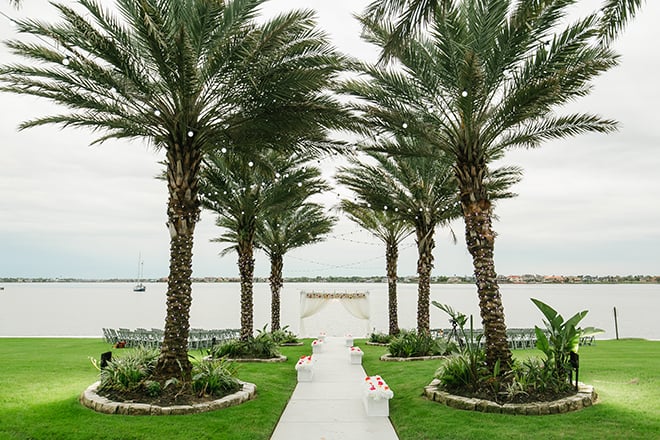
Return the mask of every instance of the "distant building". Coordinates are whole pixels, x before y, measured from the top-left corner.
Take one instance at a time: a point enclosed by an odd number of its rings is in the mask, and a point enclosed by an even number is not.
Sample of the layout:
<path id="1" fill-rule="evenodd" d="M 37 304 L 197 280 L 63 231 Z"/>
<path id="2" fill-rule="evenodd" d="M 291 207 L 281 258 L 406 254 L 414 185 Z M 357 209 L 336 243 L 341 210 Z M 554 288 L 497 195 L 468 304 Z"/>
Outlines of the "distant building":
<path id="1" fill-rule="evenodd" d="M 562 276 L 553 275 L 551 276 L 544 276 L 543 278 L 543 282 L 546 283 L 563 283 L 565 282 L 565 278 Z"/>

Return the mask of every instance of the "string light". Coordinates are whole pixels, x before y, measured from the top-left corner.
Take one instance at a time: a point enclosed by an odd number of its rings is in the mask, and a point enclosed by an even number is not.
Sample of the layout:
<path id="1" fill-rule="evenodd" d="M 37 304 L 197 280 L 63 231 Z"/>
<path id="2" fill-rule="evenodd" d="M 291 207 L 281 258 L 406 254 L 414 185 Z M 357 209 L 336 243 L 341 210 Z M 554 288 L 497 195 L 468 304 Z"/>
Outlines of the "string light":
<path id="1" fill-rule="evenodd" d="M 64 66 L 68 66 L 70 63 L 70 61 L 68 57 L 64 57 L 66 58 L 63 58 L 61 62 Z"/>
<path id="2" fill-rule="evenodd" d="M 468 96 L 468 92 L 465 90 L 463 90 L 461 94 L 463 96 L 461 97 L 466 97 Z"/>
<path id="3" fill-rule="evenodd" d="M 287 254 L 287 257 L 290 258 L 307 263 L 316 264 L 316 265 L 325 267 L 327 270 L 334 269 L 338 269 L 351 267 L 358 266 L 363 266 L 367 263 L 377 261 L 381 261 L 385 259 L 384 255 L 379 256 L 354 262 L 337 265 L 338 264 L 330 264 L 322 262 L 306 259 L 299 258 L 289 254 Z M 398 247 L 400 251 L 416 246 L 415 242 L 407 245 Z M 318 268 L 314 269 L 296 271 L 299 272 L 318 272 Z M 368 267 L 363 267 L 363 270 L 374 270 Z M 379 244 L 382 246 L 382 243 Z"/>
<path id="4" fill-rule="evenodd" d="M 406 129 L 408 128 L 408 124 L 407 123 L 403 123 L 402 126 L 405 130 Z"/>

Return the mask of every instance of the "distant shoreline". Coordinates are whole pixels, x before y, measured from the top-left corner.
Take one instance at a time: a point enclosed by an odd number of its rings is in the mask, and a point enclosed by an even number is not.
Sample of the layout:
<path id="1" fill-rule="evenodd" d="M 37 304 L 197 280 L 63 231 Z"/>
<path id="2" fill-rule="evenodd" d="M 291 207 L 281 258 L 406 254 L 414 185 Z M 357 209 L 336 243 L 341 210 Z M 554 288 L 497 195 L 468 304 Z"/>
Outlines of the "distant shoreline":
<path id="1" fill-rule="evenodd" d="M 596 276 L 580 275 L 576 276 L 512 275 L 510 276 L 498 276 L 498 284 L 660 284 L 660 276 L 645 275 L 625 276 Z M 330 277 L 296 277 L 284 278 L 284 283 L 387 283 L 387 278 L 381 276 L 363 277 L 341 276 L 332 276 Z M 13 283 L 129 283 L 136 281 L 133 279 L 116 279 L 52 278 L 38 278 L 6 277 L 0 279 L 0 283 L 8 284 Z M 431 284 L 475 284 L 474 276 L 436 276 L 431 279 Z M 194 277 L 192 281 L 196 283 L 240 283 L 240 277 Z M 416 284 L 418 279 L 414 276 L 401 276 L 397 282 L 401 284 Z M 143 279 L 142 282 L 155 283 L 167 282 L 166 277 L 161 278 Z M 260 277 L 255 277 L 252 282 L 261 283 L 268 283 L 268 278 Z"/>

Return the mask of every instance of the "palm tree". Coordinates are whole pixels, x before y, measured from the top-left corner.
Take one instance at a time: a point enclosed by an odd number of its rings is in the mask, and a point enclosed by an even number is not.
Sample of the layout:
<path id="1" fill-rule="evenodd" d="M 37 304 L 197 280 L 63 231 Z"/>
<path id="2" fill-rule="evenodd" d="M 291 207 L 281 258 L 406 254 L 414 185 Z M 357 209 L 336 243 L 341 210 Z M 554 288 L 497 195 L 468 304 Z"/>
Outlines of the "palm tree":
<path id="1" fill-rule="evenodd" d="M 396 22 L 394 29 L 384 48 L 383 56 L 388 56 L 410 38 L 422 29 L 424 25 L 432 22 L 435 14 L 445 9 L 451 9 L 457 2 L 453 0 L 374 0 L 365 9 L 364 16 L 369 16 L 375 21 L 391 20 Z M 632 20 L 644 2 L 644 0 L 604 0 L 599 15 L 599 39 L 604 43 L 612 41 L 625 27 L 628 22 Z M 539 5 L 528 1 L 526 5 L 521 5 L 519 9 L 528 8 L 543 8 L 559 10 L 576 3 L 578 0 L 568 1 L 557 6 L 549 2 Z M 513 7 L 512 0 L 497 2 L 493 5 L 487 5 L 494 10 Z M 475 1 L 468 1 L 470 8 Z M 486 9 L 483 5 L 476 6 Z"/>
<path id="2" fill-rule="evenodd" d="M 344 199 L 340 203 L 341 209 L 348 215 L 349 219 L 371 233 L 385 244 L 386 268 L 388 283 L 388 303 L 389 325 L 389 334 L 393 336 L 398 334 L 400 330 L 398 324 L 398 308 L 397 293 L 399 244 L 414 232 L 414 228 L 408 223 L 396 216 L 390 211 L 384 211 L 367 208 L 365 199 L 360 203 Z"/>
<path id="3" fill-rule="evenodd" d="M 335 217 L 327 215 L 321 205 L 309 202 L 305 202 L 297 208 L 267 210 L 259 222 L 256 235 L 256 247 L 263 250 L 268 256 L 270 261 L 271 317 L 271 331 L 280 330 L 280 294 L 283 283 L 283 273 L 284 255 L 291 250 L 310 244 L 322 241 L 324 235 L 330 232 L 336 221 Z M 307 178 L 296 183 L 296 187 L 307 189 L 300 195 L 306 199 L 316 191 L 313 184 Z M 298 183 L 303 183 L 299 187 Z"/>
<path id="4" fill-rule="evenodd" d="M 359 107 L 371 124 L 383 130 L 408 133 L 421 139 L 420 148 L 400 148 L 392 154 L 424 155 L 432 157 L 439 154 L 450 156 L 460 192 L 460 199 L 465 225 L 467 247 L 473 260 L 486 343 L 487 362 L 492 372 L 499 360 L 502 373 L 510 368 L 511 354 L 506 339 L 506 325 L 494 264 L 495 233 L 492 227 L 492 198 L 485 183 L 489 174 L 489 164 L 502 157 L 507 150 L 518 147 L 538 147 L 544 140 L 561 138 L 587 132 L 609 132 L 615 129 L 616 122 L 589 114 L 556 115 L 555 110 L 570 101 L 589 93 L 592 79 L 617 64 L 617 55 L 605 44 L 635 11 L 641 2 L 634 0 L 606 1 L 602 16 L 595 12 L 568 25 L 563 19 L 569 6 L 575 2 L 493 0 L 487 3 L 475 0 L 453 1 L 430 0 L 408 1 L 385 0 L 371 4 L 372 15 L 362 17 L 366 38 L 386 50 L 396 66 L 388 69 L 361 68 L 370 78 L 355 82 L 356 95 L 368 101 Z M 379 83 L 376 94 L 389 93 L 388 109 L 373 98 L 374 92 L 367 86 L 372 80 Z"/>
<path id="5" fill-rule="evenodd" d="M 418 275 L 417 328 L 419 333 L 429 333 L 430 329 L 429 307 L 430 303 L 430 281 L 433 265 L 434 233 L 437 226 L 447 226 L 450 221 L 460 216 L 457 203 L 457 187 L 449 164 L 438 159 L 430 160 L 425 158 L 393 156 L 372 152 L 367 155 L 376 162 L 372 165 L 362 163 L 357 159 L 350 160 L 351 167 L 340 167 L 337 176 L 337 181 L 351 189 L 364 201 L 367 208 L 380 211 L 387 211 L 391 215 L 402 220 L 414 228 L 418 252 L 417 271 Z"/>
<path id="6" fill-rule="evenodd" d="M 237 251 L 241 290 L 241 339 L 247 339 L 253 336 L 253 296 L 254 250 L 258 231 L 263 222 L 274 217 L 273 212 L 295 210 L 301 206 L 309 195 L 326 190 L 327 186 L 321 178 L 317 168 L 303 166 L 307 159 L 302 156 L 285 157 L 274 153 L 266 153 L 260 158 L 249 160 L 242 155 L 221 152 L 208 155 L 205 159 L 202 174 L 202 202 L 204 207 L 218 214 L 216 224 L 226 230 L 222 236 L 212 241 L 232 244 L 223 251 L 223 255 L 233 251 Z"/>
<path id="7" fill-rule="evenodd" d="M 266 148 L 293 151 L 306 149 L 307 132 L 319 133 L 319 128 L 340 128 L 344 117 L 336 100 L 320 92 L 331 85 L 334 75 L 340 68 L 339 59 L 323 34 L 315 30 L 311 12 L 290 12 L 258 24 L 255 20 L 263 0 L 116 0 L 116 13 L 91 0 L 79 0 L 77 9 L 61 4 L 54 4 L 61 16 L 61 23 L 49 24 L 34 20 L 17 21 L 19 32 L 34 37 L 28 42 L 15 40 L 6 43 L 16 55 L 35 61 L 34 65 L 11 64 L 0 68 L 1 90 L 41 97 L 66 107 L 68 112 L 22 122 L 21 128 L 52 124 L 68 127 L 86 127 L 102 133 L 96 143 L 111 139 L 141 139 L 164 151 L 168 190 L 167 223 L 170 239 L 170 259 L 164 339 L 154 378 L 164 381 L 172 377 L 189 380 L 191 366 L 188 356 L 189 313 L 191 302 L 192 251 L 194 229 L 199 217 L 198 176 L 203 155 L 222 146 L 241 153 Z"/>

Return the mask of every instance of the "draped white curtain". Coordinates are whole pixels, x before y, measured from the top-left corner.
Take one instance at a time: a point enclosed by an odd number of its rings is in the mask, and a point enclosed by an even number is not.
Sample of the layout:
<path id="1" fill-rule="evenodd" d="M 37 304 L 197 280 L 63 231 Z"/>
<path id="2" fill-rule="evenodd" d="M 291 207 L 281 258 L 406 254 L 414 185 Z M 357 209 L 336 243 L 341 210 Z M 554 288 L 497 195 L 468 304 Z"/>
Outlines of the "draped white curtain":
<path id="1" fill-rule="evenodd" d="M 340 301 L 343 306 L 349 313 L 357 318 L 362 319 L 368 320 L 370 318 L 368 298 L 366 296 L 362 298 L 341 298 Z"/>
<path id="2" fill-rule="evenodd" d="M 306 336 L 305 325 L 305 319 L 313 316 L 317 314 L 333 300 L 338 300 L 347 311 L 353 316 L 361 320 L 365 320 L 366 330 L 368 333 L 370 316 L 369 307 L 369 298 L 368 293 L 359 293 L 355 294 L 345 293 L 313 293 L 301 292 L 300 305 L 300 334 Z"/>
<path id="3" fill-rule="evenodd" d="M 310 298 L 305 294 L 301 294 L 301 311 L 300 318 L 303 319 L 314 315 L 318 313 L 329 303 L 329 299 L 321 298 Z"/>

